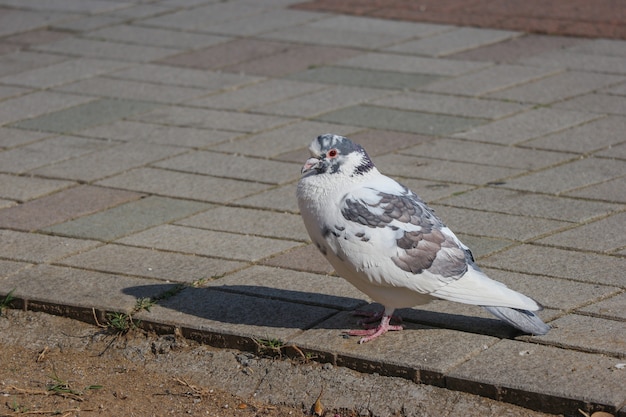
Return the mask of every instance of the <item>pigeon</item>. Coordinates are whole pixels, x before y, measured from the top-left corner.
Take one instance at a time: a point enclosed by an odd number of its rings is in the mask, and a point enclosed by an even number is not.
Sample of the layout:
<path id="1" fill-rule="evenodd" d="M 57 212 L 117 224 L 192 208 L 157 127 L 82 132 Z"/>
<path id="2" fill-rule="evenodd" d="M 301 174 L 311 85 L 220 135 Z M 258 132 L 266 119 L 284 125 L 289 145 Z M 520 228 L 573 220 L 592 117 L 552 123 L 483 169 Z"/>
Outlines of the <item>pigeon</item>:
<path id="1" fill-rule="evenodd" d="M 384 307 L 383 312 L 371 314 L 364 329 L 348 331 L 348 335 L 363 336 L 358 343 L 370 342 L 389 331 L 402 330 L 402 326 L 390 323 L 396 309 L 426 304 L 434 298 L 481 306 L 500 319 L 525 333 L 536 335 L 546 334 L 550 328 L 533 312 L 541 310 L 542 306 L 534 300 L 490 278 L 478 267 L 470 250 L 415 193 L 378 170 L 364 148 L 345 137 L 334 134 L 323 134 L 314 139 L 309 148 L 312 157 L 305 161 L 297 187 L 297 199 L 302 218 L 311 240 L 334 268 L 336 272 L 359 290 Z"/>

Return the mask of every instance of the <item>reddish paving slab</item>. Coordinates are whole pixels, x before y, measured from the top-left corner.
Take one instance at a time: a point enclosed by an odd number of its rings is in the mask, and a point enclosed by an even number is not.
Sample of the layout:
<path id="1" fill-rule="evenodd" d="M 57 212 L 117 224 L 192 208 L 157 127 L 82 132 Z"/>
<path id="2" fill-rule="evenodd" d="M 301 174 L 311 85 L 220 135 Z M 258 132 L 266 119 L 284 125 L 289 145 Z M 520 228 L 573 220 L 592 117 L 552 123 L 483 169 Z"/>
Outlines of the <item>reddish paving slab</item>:
<path id="1" fill-rule="evenodd" d="M 522 1 L 500 0 L 323 0 L 314 0 L 292 6 L 299 9 L 340 13 L 363 16 L 423 22 L 460 25 L 521 31 L 541 34 L 626 39 L 626 6 L 622 0 L 530 0 Z"/>

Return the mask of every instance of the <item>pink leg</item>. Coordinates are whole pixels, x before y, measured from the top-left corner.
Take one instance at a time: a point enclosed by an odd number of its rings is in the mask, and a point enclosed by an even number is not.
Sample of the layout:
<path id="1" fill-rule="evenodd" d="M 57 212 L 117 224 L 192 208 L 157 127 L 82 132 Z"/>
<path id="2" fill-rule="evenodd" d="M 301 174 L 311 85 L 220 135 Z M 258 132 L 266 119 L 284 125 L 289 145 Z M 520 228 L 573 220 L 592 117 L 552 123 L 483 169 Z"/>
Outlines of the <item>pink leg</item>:
<path id="1" fill-rule="evenodd" d="M 358 316 L 365 317 L 356 323 L 360 325 L 367 329 L 378 327 L 376 326 L 371 326 L 372 322 L 373 323 L 379 322 L 383 317 L 385 311 L 383 310 L 377 312 L 371 311 L 359 310 L 353 311 L 353 315 Z M 399 316 L 395 315 L 391 315 L 390 317 L 397 322 L 401 323 L 403 319 Z"/>
<path id="2" fill-rule="evenodd" d="M 375 339 L 389 331 L 398 331 L 403 329 L 403 327 L 399 325 L 391 325 L 390 321 L 392 317 L 391 315 L 383 314 L 380 324 L 374 328 L 362 330 L 353 330 L 346 332 L 352 336 L 366 336 L 359 340 L 359 344 L 365 343 Z"/>

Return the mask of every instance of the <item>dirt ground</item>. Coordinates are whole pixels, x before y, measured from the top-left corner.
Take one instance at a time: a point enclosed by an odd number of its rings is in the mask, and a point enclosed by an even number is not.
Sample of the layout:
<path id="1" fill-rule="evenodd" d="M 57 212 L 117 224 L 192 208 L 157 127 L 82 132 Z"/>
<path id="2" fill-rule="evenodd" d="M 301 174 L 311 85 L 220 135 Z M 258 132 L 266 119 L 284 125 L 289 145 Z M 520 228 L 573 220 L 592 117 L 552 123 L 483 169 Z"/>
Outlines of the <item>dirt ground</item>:
<path id="1" fill-rule="evenodd" d="M 132 331 L 125 335 L 115 335 L 103 329 L 56 317 L 6 310 L 0 320 L 0 416 L 30 415 L 49 416 L 158 416 L 173 415 L 234 417 L 257 416 L 300 416 L 305 413 L 300 409 L 258 403 L 215 388 L 197 385 L 183 376 L 148 370 L 144 362 L 130 356 L 129 352 L 151 351 L 155 354 L 169 350 L 185 351 L 194 348 L 193 342 L 169 340 L 165 350 L 159 338 L 139 330 Z M 65 324 L 59 336 L 52 337 L 46 324 L 50 320 Z"/>

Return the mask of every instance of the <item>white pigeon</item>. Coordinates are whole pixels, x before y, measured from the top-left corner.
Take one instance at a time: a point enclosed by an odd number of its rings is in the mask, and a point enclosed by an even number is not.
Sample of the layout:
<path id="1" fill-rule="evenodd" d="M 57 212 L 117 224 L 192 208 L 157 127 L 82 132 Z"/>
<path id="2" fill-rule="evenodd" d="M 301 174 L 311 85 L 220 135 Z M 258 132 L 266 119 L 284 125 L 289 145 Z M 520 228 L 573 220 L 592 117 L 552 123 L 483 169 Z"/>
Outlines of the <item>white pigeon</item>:
<path id="1" fill-rule="evenodd" d="M 391 330 L 402 330 L 401 326 L 389 324 L 394 310 L 424 304 L 436 298 L 482 306 L 497 317 L 526 333 L 544 335 L 551 328 L 532 312 L 543 309 L 536 301 L 487 277 L 475 263 L 471 252 L 416 194 L 394 180 L 380 173 L 362 147 L 339 135 L 325 134 L 315 139 L 309 147 L 312 157 L 305 162 L 297 189 L 298 203 L 305 226 L 313 242 L 334 268 L 337 273 L 373 300 L 384 306 L 384 311 L 373 316 L 371 322 L 381 319 L 380 324 L 361 330 L 351 331 L 347 334 L 364 336 L 358 343 L 368 342 Z"/>

